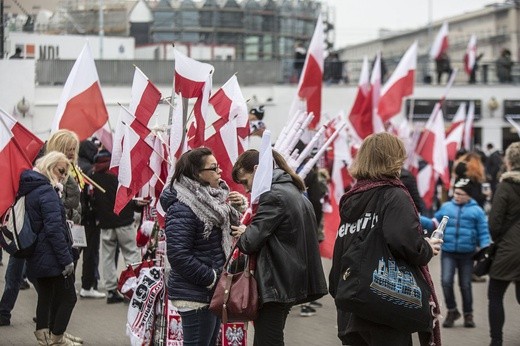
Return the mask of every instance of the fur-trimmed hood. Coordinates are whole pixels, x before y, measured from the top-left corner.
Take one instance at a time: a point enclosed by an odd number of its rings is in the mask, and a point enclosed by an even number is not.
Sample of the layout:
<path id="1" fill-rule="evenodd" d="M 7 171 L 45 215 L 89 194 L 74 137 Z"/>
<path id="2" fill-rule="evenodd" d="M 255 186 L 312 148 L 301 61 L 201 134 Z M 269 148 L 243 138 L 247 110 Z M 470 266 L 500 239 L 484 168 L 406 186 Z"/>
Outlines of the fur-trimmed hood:
<path id="1" fill-rule="evenodd" d="M 503 173 L 500 178 L 500 181 L 506 181 L 517 184 L 520 184 L 520 171 L 510 171 Z"/>

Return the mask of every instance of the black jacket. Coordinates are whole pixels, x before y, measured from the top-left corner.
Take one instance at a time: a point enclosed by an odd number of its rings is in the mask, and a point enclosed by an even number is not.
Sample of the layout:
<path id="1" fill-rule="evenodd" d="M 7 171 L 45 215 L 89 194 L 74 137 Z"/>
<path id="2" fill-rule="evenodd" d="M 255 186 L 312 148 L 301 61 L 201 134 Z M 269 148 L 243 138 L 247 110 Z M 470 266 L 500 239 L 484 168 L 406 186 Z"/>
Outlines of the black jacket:
<path id="1" fill-rule="evenodd" d="M 274 170 L 271 190 L 261 195 L 257 211 L 253 218 L 251 223 L 239 239 L 238 246 L 245 254 L 257 254 L 257 263 L 255 275 L 258 285 L 260 304 L 271 302 L 298 304 L 315 300 L 327 294 L 327 289 L 318 246 L 316 231 L 317 227 L 312 205 L 295 186 L 290 175 L 279 169 Z"/>
<path id="2" fill-rule="evenodd" d="M 413 265 L 422 266 L 427 264 L 433 256 L 433 252 L 429 244 L 418 231 L 419 223 L 419 218 L 415 211 L 409 198 L 404 190 L 398 187 L 389 187 L 383 193 L 383 197 L 379 197 L 382 213 L 375 222 L 382 222 L 383 233 L 389 248 L 393 256 L 404 260 Z M 362 227 L 369 225 L 374 220 L 367 219 L 367 215 L 373 215 L 375 210 L 370 210 L 370 202 L 380 188 L 374 188 L 364 192 L 355 194 L 346 199 L 342 198 L 340 205 L 341 224 L 334 248 L 332 268 L 329 277 L 329 290 L 332 296 L 335 297 L 341 274 L 341 256 L 348 251 L 356 233 L 356 229 L 360 219 Z M 380 325 L 360 318 L 355 315 L 338 310 L 338 336 L 345 342 L 355 342 L 358 330 L 382 330 Z M 347 228 L 346 224 L 352 225 Z"/>
<path id="3" fill-rule="evenodd" d="M 400 175 L 400 179 L 403 184 L 407 189 L 419 213 L 423 213 L 425 209 L 424 203 L 418 191 L 417 182 L 415 178 L 410 171 L 403 168 Z"/>
<path id="4" fill-rule="evenodd" d="M 177 191 L 166 188 L 161 195 L 160 200 L 163 209 L 167 210 L 165 231 L 167 243 L 167 255 L 171 268 L 168 280 L 168 295 L 170 300 L 182 300 L 209 304 L 214 292 L 214 287 L 211 289 L 207 288 L 217 279 L 225 262 L 225 256 L 222 246 L 222 232 L 220 228 L 214 227 L 209 237 L 205 239 L 203 235 L 204 231 L 204 224 L 189 207 L 177 199 Z"/>

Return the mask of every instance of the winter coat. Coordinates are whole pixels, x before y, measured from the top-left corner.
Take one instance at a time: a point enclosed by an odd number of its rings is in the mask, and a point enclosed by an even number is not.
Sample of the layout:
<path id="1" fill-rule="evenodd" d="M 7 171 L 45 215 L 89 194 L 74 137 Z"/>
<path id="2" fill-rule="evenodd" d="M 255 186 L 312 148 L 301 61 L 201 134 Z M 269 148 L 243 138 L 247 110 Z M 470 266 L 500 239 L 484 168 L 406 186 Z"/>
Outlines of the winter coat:
<path id="1" fill-rule="evenodd" d="M 264 193 L 260 196 L 257 212 L 237 243 L 241 251 L 247 254 L 256 254 L 256 267 L 255 276 L 258 288 L 260 304 L 271 302 L 293 304 L 298 304 L 315 300 L 327 294 L 327 288 L 319 251 L 317 235 L 317 226 L 312 204 L 293 183 L 290 175 L 280 169 L 274 169 L 271 190 Z"/>
<path id="2" fill-rule="evenodd" d="M 374 214 L 376 210 L 369 209 L 373 198 L 379 198 L 381 205 L 377 206 L 381 211 L 382 215 L 378 217 L 378 222 L 382 222 L 382 229 L 389 248 L 393 256 L 407 261 L 410 265 L 425 266 L 433 256 L 433 251 L 428 243 L 419 231 L 419 218 L 406 191 L 398 187 L 381 187 L 354 194 L 348 198 L 341 200 L 340 208 L 341 224 L 334 248 L 332 268 L 329 277 L 329 290 L 332 296 L 336 296 L 337 288 L 341 275 L 341 258 L 349 249 L 355 238 L 355 227 L 350 227 L 347 232 L 345 224 L 357 225 L 359 220 L 368 220 L 360 223 L 366 225 L 370 223 L 366 216 Z M 354 314 L 338 310 L 338 337 L 347 344 L 356 342 L 359 331 L 376 330 L 383 332 L 388 328 L 367 319 L 363 319 Z M 381 188 L 385 189 L 382 196 L 377 196 Z M 345 231 L 341 232 L 342 226 Z"/>
<path id="3" fill-rule="evenodd" d="M 36 247 L 32 256 L 27 259 L 27 270 L 29 278 L 36 278 L 53 277 L 61 275 L 66 265 L 72 263 L 75 258 L 72 248 L 72 239 L 70 239 L 66 223 L 65 210 L 59 196 L 45 176 L 33 170 L 26 170 L 21 173 L 20 182 L 19 194 L 25 196 L 26 209 L 30 220 L 33 231 L 38 234 L 37 243 Z"/>
<path id="4" fill-rule="evenodd" d="M 76 224 L 81 224 L 81 206 L 80 202 L 81 196 L 81 192 L 78 184 L 73 176 L 69 175 L 66 182 L 64 184 L 62 199 L 63 204 L 65 208 L 66 214 L 67 219 L 72 221 Z"/>
<path id="5" fill-rule="evenodd" d="M 168 296 L 170 300 L 179 300 L 209 304 L 214 292 L 214 287 L 208 288 L 217 280 L 225 261 L 225 256 L 222 246 L 222 230 L 217 227 L 213 228 L 208 238 L 204 238 L 204 224 L 188 206 L 178 200 L 176 189 L 166 188 L 161 195 L 160 201 L 163 209 L 167 210 L 165 231 L 167 242 L 167 255 L 171 268 L 168 280 Z"/>
<path id="6" fill-rule="evenodd" d="M 494 196 L 491 210 L 489 216 L 489 223 L 491 235 L 494 241 L 497 242 L 497 250 L 490 271 L 489 276 L 494 279 L 508 281 L 520 281 L 520 220 L 517 219 L 520 217 L 520 171 L 511 171 L 503 174 Z"/>
<path id="7" fill-rule="evenodd" d="M 473 253 L 479 248 L 487 247 L 490 243 L 490 238 L 487 219 L 484 210 L 479 206 L 475 200 L 471 198 L 468 203 L 461 205 L 456 203 L 452 200 L 444 203 L 435 214 L 435 217 L 439 222 L 445 214 L 449 219 L 444 234 L 444 241 L 442 245 L 442 251 L 453 253 Z"/>

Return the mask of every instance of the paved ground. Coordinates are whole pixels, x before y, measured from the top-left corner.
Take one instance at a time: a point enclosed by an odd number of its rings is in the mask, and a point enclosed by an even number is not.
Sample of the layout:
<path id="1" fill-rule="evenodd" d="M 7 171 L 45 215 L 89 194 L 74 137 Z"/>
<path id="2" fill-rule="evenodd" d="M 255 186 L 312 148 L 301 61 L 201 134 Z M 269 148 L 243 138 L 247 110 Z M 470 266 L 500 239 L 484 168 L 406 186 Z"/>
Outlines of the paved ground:
<path id="1" fill-rule="evenodd" d="M 127 309 L 126 304 L 107 305 L 104 300 L 93 300 L 79 299 L 70 322 L 68 332 L 83 337 L 86 345 L 129 345 L 129 341 L 125 334 L 125 324 Z M 340 345 L 336 335 L 337 330 L 335 321 L 336 317 L 333 300 L 329 295 L 321 299 L 324 307 L 318 310 L 318 314 L 311 317 L 299 317 L 299 308 L 294 308 L 288 319 L 285 333 L 286 345 L 290 346 L 303 345 Z M 486 295 L 487 283 L 474 283 L 473 288 L 476 329 L 464 329 L 459 320 L 455 328 L 442 330 L 443 344 L 460 346 L 473 345 L 489 345 L 487 318 L 487 300 Z M 19 298 L 14 310 L 10 326 L 0 328 L 0 345 L 36 345 L 33 333 L 35 325 L 32 321 L 35 312 L 36 296 L 33 288 L 20 292 Z M 506 295 L 506 306 L 505 345 L 510 346 L 520 345 L 520 308 L 514 296 L 514 287 L 510 287 Z M 434 258 L 431 264 L 431 270 L 438 292 L 441 297 L 439 278 L 439 258 Z M 5 266 L 1 266 L 0 271 L 0 290 L 3 290 Z M 323 260 L 326 274 L 330 268 L 330 260 Z M 255 330 L 250 327 L 249 345 L 252 345 L 251 338 Z M 78 288 L 80 284 L 78 278 L 76 285 Z"/>

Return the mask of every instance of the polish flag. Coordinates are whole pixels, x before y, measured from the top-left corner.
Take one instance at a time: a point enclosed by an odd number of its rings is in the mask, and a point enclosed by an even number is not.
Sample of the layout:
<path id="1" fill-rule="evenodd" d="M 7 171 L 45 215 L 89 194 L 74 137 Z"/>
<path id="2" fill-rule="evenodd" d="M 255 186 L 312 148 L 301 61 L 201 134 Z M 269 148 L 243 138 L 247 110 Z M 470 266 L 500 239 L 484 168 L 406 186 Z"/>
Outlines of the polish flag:
<path id="1" fill-rule="evenodd" d="M 4 214 L 13 203 L 18 192 L 20 176 L 23 170 L 32 168 L 32 162 L 43 145 L 43 142 L 36 137 L 20 124 L 6 113 L 2 111 L 0 113 L 0 183 L 2 187 L 0 189 L 0 216 Z"/>
<path id="2" fill-rule="evenodd" d="M 37 156 L 44 144 L 42 140 L 41 140 L 20 123 L 14 118 L 2 109 L 0 107 L 0 119 L 11 132 L 16 139 L 22 150 L 25 154 L 29 162 L 33 162 Z"/>
<path id="3" fill-rule="evenodd" d="M 426 209 L 431 209 L 433 205 L 433 201 L 435 192 L 436 174 L 433 170 L 432 166 L 428 164 L 420 170 L 417 175 L 417 179 L 418 191 L 421 198 L 422 198 L 425 205 Z"/>
<path id="4" fill-rule="evenodd" d="M 251 191 L 251 206 L 253 207 L 259 203 L 259 199 L 262 194 L 271 190 L 272 179 L 273 175 L 273 157 L 271 143 L 271 133 L 269 130 L 265 130 L 262 136 L 262 140 L 259 155 L 259 163 L 255 173 Z"/>
<path id="5" fill-rule="evenodd" d="M 159 137 L 159 135 L 157 135 L 150 139 L 153 149 L 152 155 L 150 156 L 150 160 L 149 165 L 151 169 L 154 173 L 147 185 L 149 186 L 148 196 L 152 197 L 153 205 L 151 206 L 156 206 L 157 202 L 167 180 L 168 175 L 168 171 L 167 152 L 165 146 L 163 142 Z"/>
<path id="6" fill-rule="evenodd" d="M 448 22 L 444 22 L 441 27 L 432 45 L 430 52 L 430 56 L 433 60 L 437 60 L 440 56 L 443 53 L 447 51 L 449 43 L 448 40 Z"/>
<path id="7" fill-rule="evenodd" d="M 331 178 L 333 189 L 334 200 L 338 203 L 345 191 L 345 188 L 349 187 L 352 183 L 353 179 L 350 174 L 347 167 L 353 161 L 348 146 L 347 134 L 346 131 L 341 131 L 333 143 L 334 156 L 333 161 Z"/>
<path id="8" fill-rule="evenodd" d="M 298 86 L 297 96 L 306 101 L 306 113 L 314 113 L 314 118 L 309 125 L 309 129 L 315 129 L 320 122 L 321 114 L 322 84 L 324 64 L 324 45 L 325 39 L 324 35 L 322 17 L 319 15 L 313 36 L 311 40 Z"/>
<path id="9" fill-rule="evenodd" d="M 68 129 L 74 132 L 78 135 L 80 141 L 84 140 L 91 136 L 98 130 L 103 127 L 108 120 L 108 114 L 101 91 L 99 79 L 94 60 L 91 53 L 90 46 L 86 43 L 74 65 L 67 79 L 60 99 L 52 126 L 52 132 L 61 129 Z"/>
<path id="10" fill-rule="evenodd" d="M 369 71 L 369 66 L 367 57 L 365 55 L 358 84 L 358 89 L 355 101 L 350 112 L 349 119 L 351 125 L 359 138 L 363 139 L 373 133 L 372 114 L 372 102 L 370 90 Z"/>
<path id="11" fill-rule="evenodd" d="M 446 131 L 446 135 L 448 135 L 456 128 L 460 125 L 462 125 L 465 123 L 466 115 L 466 104 L 467 103 L 463 102 L 459 105 L 459 107 L 456 113 L 451 122 L 450 128 Z"/>
<path id="12" fill-rule="evenodd" d="M 473 34 L 470 38 L 467 47 L 464 57 L 464 67 L 467 74 L 470 75 L 473 69 L 476 62 L 476 58 L 477 40 L 476 35 Z"/>
<path id="13" fill-rule="evenodd" d="M 459 123 L 459 125 L 452 129 L 450 133 L 446 137 L 446 144 L 448 155 L 448 160 L 455 161 L 457 153 L 461 147 L 463 137 L 464 127 L 464 123 Z"/>
<path id="14" fill-rule="evenodd" d="M 153 171 L 150 167 L 149 161 L 154 150 L 143 140 L 139 136 L 130 126 L 126 126 L 124 135 L 123 150 L 119 166 L 118 181 L 119 181 L 114 208 L 114 213 L 118 215 L 123 208 L 130 202 L 133 197 L 137 195 L 143 186 L 148 183 L 153 175 Z"/>
<path id="15" fill-rule="evenodd" d="M 381 52 L 377 52 L 371 76 L 371 93 L 372 105 L 371 116 L 373 128 L 373 133 L 385 132 L 385 128 L 381 118 L 378 112 L 378 106 L 380 101 L 381 95 Z"/>
<path id="16" fill-rule="evenodd" d="M 471 101 L 469 105 L 465 123 L 464 128 L 464 148 L 468 151 L 470 151 L 472 142 L 473 128 L 474 117 L 475 111 L 475 105 L 473 101 Z"/>
<path id="17" fill-rule="evenodd" d="M 205 125 L 207 113 L 208 103 L 211 91 L 212 83 L 212 74 L 214 70 L 213 66 L 190 58 L 180 52 L 174 48 L 175 65 L 174 92 L 180 94 L 184 99 L 197 98 L 193 109 L 194 117 L 194 127 L 190 137 L 190 146 L 193 148 L 201 146 L 204 142 L 205 138 Z M 187 119 L 187 107 L 183 111 L 183 119 Z"/>
<path id="18" fill-rule="evenodd" d="M 115 130 L 114 141 L 110 166 L 112 171 L 117 175 L 117 167 L 121 158 L 125 129 L 128 124 L 143 140 L 150 132 L 147 126 L 150 119 L 153 115 L 161 98 L 161 93 L 153 83 L 151 83 L 147 77 L 139 68 L 135 67 L 131 93 L 131 99 L 128 109 L 120 108 L 120 115 Z"/>
<path id="19" fill-rule="evenodd" d="M 414 88 L 414 82 L 417 57 L 417 41 L 415 41 L 403 56 L 392 75 L 382 89 L 378 107 L 378 113 L 384 123 L 392 117 L 396 115 L 400 112 L 403 98 L 413 94 Z"/>
<path id="20" fill-rule="evenodd" d="M 431 115 L 426 124 L 418 146 L 415 151 L 427 162 L 432 165 L 434 171 L 438 173 L 446 187 L 449 187 L 450 177 L 449 178 L 448 159 L 448 155 L 446 146 L 443 114 L 439 102 L 437 102 Z"/>

